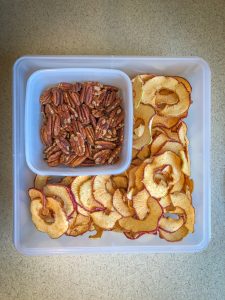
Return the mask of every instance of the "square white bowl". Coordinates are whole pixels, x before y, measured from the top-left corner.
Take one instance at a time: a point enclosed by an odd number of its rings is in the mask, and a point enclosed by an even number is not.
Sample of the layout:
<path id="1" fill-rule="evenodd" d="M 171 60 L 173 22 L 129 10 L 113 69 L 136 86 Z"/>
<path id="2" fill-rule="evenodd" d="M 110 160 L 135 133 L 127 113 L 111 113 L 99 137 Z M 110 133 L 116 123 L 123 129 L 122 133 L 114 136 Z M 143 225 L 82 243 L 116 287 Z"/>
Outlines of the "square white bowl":
<path id="1" fill-rule="evenodd" d="M 40 175 L 65 176 L 90 175 L 117 174 L 124 172 L 129 167 L 132 157 L 132 141 L 133 119 L 133 110 L 132 85 L 129 77 L 123 72 L 119 70 L 90 68 L 64 68 L 62 69 L 47 69 L 34 72 L 28 79 L 26 93 L 25 120 L 25 146 L 26 160 L 29 167 L 32 171 Z M 122 104 L 125 113 L 124 122 L 124 139 L 119 161 L 112 165 L 98 165 L 89 167 L 81 166 L 73 168 L 61 165 L 55 167 L 51 167 L 43 160 L 43 152 L 44 146 L 41 141 L 40 136 L 40 131 L 42 120 L 40 100 L 39 102 L 40 96 L 44 90 L 61 82 L 83 82 L 86 81 L 97 81 L 101 83 L 115 86 L 119 88 L 122 98 Z"/>
<path id="2" fill-rule="evenodd" d="M 202 59 L 198 57 L 154 57 L 132 56 L 25 56 L 20 58 L 15 62 L 13 70 L 13 113 L 12 117 L 13 125 L 13 172 L 14 182 L 13 187 L 14 209 L 14 235 L 13 239 L 15 247 L 19 252 L 25 255 L 81 254 L 90 253 L 101 253 L 106 252 L 110 253 L 121 252 L 130 253 L 134 252 L 139 253 L 176 253 L 181 252 L 186 253 L 202 251 L 207 247 L 211 237 L 211 189 L 210 166 L 211 118 L 211 73 L 208 64 Z M 109 68 L 122 70 L 131 78 L 138 74 L 149 73 L 181 76 L 186 78 L 192 85 L 192 104 L 186 121 L 188 125 L 188 136 L 190 141 L 191 175 L 195 183 L 193 198 L 196 216 L 195 232 L 179 242 L 170 243 L 155 236 L 146 235 L 136 240 L 130 240 L 121 234 L 113 232 L 106 232 L 101 239 L 89 239 L 90 232 L 75 238 L 66 236 L 56 239 L 50 239 L 47 234 L 43 234 L 37 230 L 32 222 L 29 208 L 30 202 L 27 191 L 32 186 L 35 175 L 28 167 L 25 157 L 25 138 L 24 133 L 25 111 L 25 96 L 27 80 L 32 73 L 38 70 L 49 68 L 79 68 Z"/>

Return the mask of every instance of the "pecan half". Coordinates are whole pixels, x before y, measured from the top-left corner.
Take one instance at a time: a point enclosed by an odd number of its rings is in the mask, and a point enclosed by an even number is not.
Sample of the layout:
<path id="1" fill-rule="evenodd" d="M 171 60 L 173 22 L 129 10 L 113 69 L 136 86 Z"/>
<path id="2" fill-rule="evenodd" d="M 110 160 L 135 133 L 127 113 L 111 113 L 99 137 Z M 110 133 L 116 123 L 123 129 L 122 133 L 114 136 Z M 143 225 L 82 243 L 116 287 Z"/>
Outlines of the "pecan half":
<path id="1" fill-rule="evenodd" d="M 116 143 L 108 141 L 100 140 L 96 141 L 95 142 L 96 148 L 99 149 L 114 149 L 116 147 Z"/>
<path id="2" fill-rule="evenodd" d="M 95 134 L 97 139 L 102 137 L 106 134 L 109 127 L 109 123 L 107 119 L 104 117 L 102 117 L 98 120 L 97 125 L 95 130 Z"/>
<path id="3" fill-rule="evenodd" d="M 119 158 L 119 155 L 121 151 L 121 147 L 120 146 L 116 148 L 116 150 L 115 148 L 111 154 L 110 158 L 108 159 L 108 163 L 111 164 L 115 163 Z"/>
<path id="4" fill-rule="evenodd" d="M 68 154 L 70 153 L 70 145 L 68 141 L 64 138 L 61 136 L 55 140 L 57 145 L 62 151 L 63 153 Z"/>
<path id="5" fill-rule="evenodd" d="M 108 149 L 103 149 L 105 150 L 101 150 L 96 153 L 95 153 L 93 158 L 94 158 L 96 164 L 103 164 L 108 160 L 112 153 L 112 151 Z"/>
<path id="6" fill-rule="evenodd" d="M 87 140 L 90 145 L 94 145 L 95 139 L 95 134 L 94 130 L 92 126 L 88 126 L 85 128 Z"/>
<path id="7" fill-rule="evenodd" d="M 85 152 L 85 141 L 81 134 L 78 131 L 76 135 L 72 134 L 70 138 L 70 140 L 71 146 L 77 156 L 83 156 Z"/>

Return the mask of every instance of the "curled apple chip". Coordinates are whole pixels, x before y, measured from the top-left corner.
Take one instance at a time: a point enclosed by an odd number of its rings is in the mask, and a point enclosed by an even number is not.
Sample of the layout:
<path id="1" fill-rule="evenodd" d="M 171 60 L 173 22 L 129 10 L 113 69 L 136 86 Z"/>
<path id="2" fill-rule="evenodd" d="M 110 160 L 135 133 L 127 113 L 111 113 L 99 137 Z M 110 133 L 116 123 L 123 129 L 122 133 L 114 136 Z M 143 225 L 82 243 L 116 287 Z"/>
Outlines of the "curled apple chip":
<path id="1" fill-rule="evenodd" d="M 137 157 L 138 158 L 142 160 L 144 160 L 150 157 L 150 149 L 149 145 L 146 145 L 138 152 Z"/>
<path id="2" fill-rule="evenodd" d="M 170 197 L 169 193 L 168 195 L 165 196 L 160 199 L 159 202 L 162 207 L 165 208 L 169 207 L 172 203 Z"/>
<path id="3" fill-rule="evenodd" d="M 139 137 L 133 141 L 133 148 L 140 150 L 142 147 L 151 143 L 151 127 L 152 117 L 155 113 L 154 109 L 150 106 L 148 105 L 140 104 L 138 108 L 134 110 L 134 116 L 135 118 L 139 118 L 144 120 L 144 124 L 145 126 L 143 134 Z"/>
<path id="4" fill-rule="evenodd" d="M 180 217 L 177 219 L 176 219 L 169 217 L 161 217 L 159 221 L 159 228 L 167 232 L 174 232 L 180 229 L 184 224 L 184 218 Z"/>
<path id="5" fill-rule="evenodd" d="M 180 83 L 175 79 L 171 77 L 159 76 L 155 76 L 155 77 L 147 81 L 144 85 L 142 89 L 143 90 L 142 97 L 141 101 L 145 104 L 149 104 L 158 110 L 158 113 L 163 116 L 179 117 L 186 113 L 191 103 L 190 98 L 190 94 L 182 83 Z M 166 89 L 171 91 L 175 93 L 179 99 L 178 103 L 172 105 L 166 104 L 163 108 L 157 109 L 156 101 L 157 95 L 161 89 Z"/>
<path id="6" fill-rule="evenodd" d="M 47 183 L 49 179 L 49 176 L 46 176 L 36 175 L 34 181 L 34 187 L 37 189 L 42 190 L 43 188 Z"/>
<path id="7" fill-rule="evenodd" d="M 152 156 L 156 154 L 163 146 L 168 140 L 169 142 L 169 140 L 168 136 L 163 133 L 159 134 L 156 138 L 154 138 L 151 144 L 151 154 Z"/>
<path id="8" fill-rule="evenodd" d="M 96 176 L 93 180 L 93 193 L 95 200 L 102 204 L 104 207 L 110 210 L 111 210 L 112 206 L 112 195 L 108 190 L 106 187 L 108 181 L 111 181 L 111 176 L 105 175 L 98 175 L 100 176 Z"/>
<path id="9" fill-rule="evenodd" d="M 190 160 L 188 151 L 181 150 L 180 152 L 180 156 L 182 161 L 182 171 L 185 175 L 190 176 Z"/>
<path id="10" fill-rule="evenodd" d="M 47 196 L 46 201 L 46 207 L 44 207 L 41 199 L 36 199 L 30 202 L 30 209 L 32 217 L 32 220 L 36 227 L 39 231 L 47 233 L 51 238 L 58 238 L 67 231 L 68 227 L 68 222 L 67 217 L 61 205 L 56 199 Z M 51 214 L 51 222 L 48 223 L 42 213 L 42 209 L 47 209 L 49 214 Z"/>
<path id="11" fill-rule="evenodd" d="M 159 229 L 159 237 L 166 240 L 170 242 L 174 242 L 181 241 L 186 235 L 187 237 L 188 232 L 187 228 L 184 226 L 183 226 L 176 231 L 174 232 L 167 232 L 161 229 Z"/>
<path id="12" fill-rule="evenodd" d="M 43 188 L 43 192 L 44 192 L 46 196 L 59 197 L 63 202 L 63 207 L 65 211 L 67 216 L 69 216 L 74 210 L 76 205 L 71 192 L 70 193 L 70 189 L 65 186 L 64 186 L 57 184 L 48 184 Z"/>
<path id="13" fill-rule="evenodd" d="M 171 201 L 174 207 L 178 207 L 184 210 L 185 211 L 186 219 L 184 226 L 187 228 L 190 233 L 193 233 L 194 231 L 195 215 L 195 211 L 189 199 L 186 194 L 179 192 L 177 192 L 170 195 L 171 197 Z"/>
<path id="14" fill-rule="evenodd" d="M 93 196 L 92 187 L 92 179 L 90 179 L 81 184 L 79 192 L 79 198 L 84 208 L 89 211 L 93 211 L 105 209 L 104 208 L 99 202 L 97 202 Z"/>
<path id="15" fill-rule="evenodd" d="M 186 192 L 188 187 L 190 193 L 192 193 L 194 189 L 194 183 L 192 179 L 189 178 L 191 177 L 185 176 L 185 190 Z"/>
<path id="16" fill-rule="evenodd" d="M 177 81 L 183 84 L 188 92 L 191 93 L 192 89 L 191 85 L 190 84 L 187 80 L 182 77 L 177 76 L 173 76 Z"/>
<path id="17" fill-rule="evenodd" d="M 72 183 L 74 179 L 75 178 L 71 176 L 67 176 L 63 178 L 62 179 L 59 183 L 65 186 L 70 186 Z"/>
<path id="18" fill-rule="evenodd" d="M 146 217 L 149 212 L 148 201 L 150 195 L 149 194 L 146 189 L 143 189 L 143 190 L 137 193 L 133 198 L 133 207 L 136 213 L 137 217 L 141 220 L 142 220 Z"/>
<path id="19" fill-rule="evenodd" d="M 101 238 L 103 234 L 104 230 L 95 224 L 93 225 L 95 230 L 96 230 L 96 233 L 93 235 L 89 236 L 89 238 L 94 239 Z"/>
<path id="20" fill-rule="evenodd" d="M 154 199 L 150 197 L 148 199 L 148 205 L 150 212 L 144 220 L 138 220 L 132 217 L 121 218 L 118 222 L 119 222 L 119 225 L 127 231 L 130 231 L 135 233 L 138 232 L 152 232 L 156 230 L 158 226 L 158 222 L 162 214 L 162 209 L 157 200 Z"/>
<path id="21" fill-rule="evenodd" d="M 179 157 L 174 153 L 170 151 L 167 151 L 162 154 L 158 156 L 154 157 L 152 163 L 147 165 L 144 170 L 144 177 L 143 182 L 146 188 L 152 197 L 159 198 L 166 196 L 168 193 L 169 188 L 174 184 L 179 181 L 181 174 L 181 161 Z M 167 165 L 171 166 L 172 170 L 171 171 L 171 176 L 172 180 L 169 181 L 167 186 L 160 181 L 159 183 L 158 183 L 154 181 L 154 173 Z"/>
<path id="22" fill-rule="evenodd" d="M 170 117 L 162 116 L 155 114 L 153 117 L 152 124 L 152 128 L 159 127 L 161 127 L 169 129 L 175 126 L 180 120 L 180 118 L 178 117 Z"/>
<path id="23" fill-rule="evenodd" d="M 170 193 L 179 192 L 183 189 L 185 181 L 185 177 L 183 173 L 182 172 L 179 180 L 179 181 L 175 183 L 170 191 Z"/>
<path id="24" fill-rule="evenodd" d="M 178 129 L 178 133 L 179 139 L 181 143 L 184 147 L 187 147 L 189 143 L 187 136 L 187 125 L 183 122 L 181 122 Z"/>
<path id="25" fill-rule="evenodd" d="M 29 196 L 31 200 L 32 201 L 38 198 L 40 198 L 42 200 L 42 204 L 45 205 L 46 199 L 45 194 L 39 190 L 35 188 L 30 188 L 28 191 Z"/>
<path id="26" fill-rule="evenodd" d="M 116 210 L 121 216 L 126 217 L 131 216 L 133 213 L 131 209 L 128 206 L 126 202 L 126 198 L 121 192 L 119 189 L 117 189 L 114 194 L 113 197 L 113 205 Z"/>
<path id="27" fill-rule="evenodd" d="M 78 176 L 72 181 L 71 186 L 71 190 L 74 197 L 77 203 L 81 206 L 82 206 L 82 202 L 80 201 L 80 197 L 79 192 L 80 194 L 80 188 L 82 184 L 91 178 L 90 176 Z"/>
<path id="28" fill-rule="evenodd" d="M 166 151 L 171 151 L 178 155 L 181 153 L 179 152 L 183 150 L 183 147 L 181 143 L 174 141 L 166 141 L 164 144 L 156 154 L 159 155 L 165 152 Z"/>
<path id="29" fill-rule="evenodd" d="M 126 176 L 116 175 L 118 176 L 113 176 L 113 178 L 112 179 L 118 189 L 119 188 L 127 189 L 128 185 L 128 180 Z"/>
<path id="30" fill-rule="evenodd" d="M 137 190 L 142 190 L 144 187 L 144 185 L 142 181 L 143 179 L 144 174 L 144 170 L 147 164 L 151 162 L 151 159 L 146 159 L 142 164 L 138 166 L 138 167 L 135 171 L 134 173 L 135 177 L 135 181 L 134 183 Z"/>
<path id="31" fill-rule="evenodd" d="M 116 221 L 118 221 L 121 217 L 121 216 L 118 212 L 114 211 L 113 211 L 108 214 L 105 213 L 107 212 L 102 211 L 98 211 L 90 214 L 92 219 L 94 223 L 95 224 L 101 228 L 108 230 L 112 230 L 115 225 Z"/>
<path id="32" fill-rule="evenodd" d="M 74 213 L 73 212 L 73 216 L 69 221 L 69 226 L 67 231 L 66 234 L 70 236 L 74 236 L 75 237 L 83 234 L 89 230 L 90 226 L 90 224 L 91 220 L 89 216 L 84 216 L 80 214 Z"/>
<path id="33" fill-rule="evenodd" d="M 132 81 L 133 91 L 133 95 L 134 107 L 137 108 L 138 108 L 142 98 L 142 88 L 144 83 L 140 76 L 139 75 L 135 77 Z"/>

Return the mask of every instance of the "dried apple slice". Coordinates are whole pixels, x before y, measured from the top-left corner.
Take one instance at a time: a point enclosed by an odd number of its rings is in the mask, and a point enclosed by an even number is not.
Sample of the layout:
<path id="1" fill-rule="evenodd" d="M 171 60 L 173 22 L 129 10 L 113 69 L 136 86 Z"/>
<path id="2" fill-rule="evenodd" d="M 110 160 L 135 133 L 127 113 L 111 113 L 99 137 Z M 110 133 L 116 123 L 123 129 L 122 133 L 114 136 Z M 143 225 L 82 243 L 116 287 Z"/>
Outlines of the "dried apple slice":
<path id="1" fill-rule="evenodd" d="M 79 198 L 84 208 L 89 211 L 103 210 L 104 208 L 101 204 L 94 199 L 92 191 L 92 179 L 90 179 L 81 184 L 79 192 Z"/>
<path id="2" fill-rule="evenodd" d="M 162 133 L 160 134 L 155 138 L 153 140 L 151 144 L 151 154 L 152 156 L 156 154 L 163 146 L 169 139 L 168 136 Z"/>
<path id="3" fill-rule="evenodd" d="M 145 128 L 145 125 L 144 124 L 140 124 L 138 127 L 134 128 L 134 139 L 136 139 L 142 136 L 144 132 Z"/>
<path id="4" fill-rule="evenodd" d="M 143 190 L 137 193 L 133 198 L 133 207 L 135 210 L 137 217 L 141 220 L 143 220 L 149 212 L 148 201 L 150 195 L 149 194 L 146 189 L 143 189 Z"/>
<path id="5" fill-rule="evenodd" d="M 178 97 L 179 99 L 178 103 L 171 105 L 167 105 L 163 108 L 158 111 L 160 115 L 165 116 L 175 117 L 179 117 L 186 113 L 189 107 L 191 102 L 190 99 L 190 93 L 188 92 L 183 84 L 178 82 L 177 80 L 171 77 L 159 76 L 155 76 L 155 77 L 147 81 L 144 85 L 142 89 L 143 91 L 142 95 L 142 99 L 141 101 L 145 104 L 149 104 L 157 108 L 156 105 L 155 100 L 156 102 L 156 96 L 159 91 L 163 89 L 167 89 L 174 92 Z"/>
<path id="6" fill-rule="evenodd" d="M 159 198 L 166 196 L 171 185 L 173 185 L 177 182 L 179 181 L 181 174 L 181 162 L 180 157 L 179 157 L 174 153 L 170 151 L 167 151 L 162 154 L 153 158 L 153 160 L 151 164 L 147 164 L 144 171 L 144 177 L 143 182 L 146 188 L 152 197 Z M 172 169 L 171 173 L 171 177 L 172 179 L 166 187 L 161 181 L 158 185 L 154 180 L 154 172 L 161 168 L 168 165 L 170 165 Z"/>
<path id="7" fill-rule="evenodd" d="M 139 150 L 132 148 L 132 159 L 135 159 L 139 151 Z"/>
<path id="8" fill-rule="evenodd" d="M 179 82 L 183 84 L 189 93 L 191 93 L 192 89 L 191 85 L 190 84 L 187 80 L 182 77 L 177 76 L 173 76 L 173 78 L 174 78 Z"/>
<path id="9" fill-rule="evenodd" d="M 127 189 L 128 185 L 128 180 L 126 176 L 123 176 L 119 175 L 117 176 L 113 176 L 113 178 L 112 179 L 118 189 L 119 188 Z"/>
<path id="10" fill-rule="evenodd" d="M 170 217 L 161 217 L 159 221 L 159 228 L 167 232 L 174 232 L 180 229 L 184 224 L 184 218 L 181 217 L 177 219 L 174 219 Z"/>
<path id="11" fill-rule="evenodd" d="M 161 127 L 169 129 L 175 126 L 180 120 L 180 118 L 178 117 L 170 117 L 162 116 L 155 114 L 153 117 L 152 124 L 152 128 L 159 127 Z"/>
<path id="12" fill-rule="evenodd" d="M 71 192 L 70 193 L 70 189 L 65 186 L 64 186 L 57 184 L 48 184 L 43 188 L 43 192 L 44 192 L 46 196 L 53 196 L 58 197 L 62 200 L 64 205 L 63 207 L 68 217 L 74 210 L 76 205 L 76 204 Z"/>
<path id="13" fill-rule="evenodd" d="M 77 208 L 78 213 L 84 216 L 89 216 L 90 212 L 89 212 L 85 209 L 79 204 L 78 203 Z"/>
<path id="14" fill-rule="evenodd" d="M 157 200 L 153 199 L 154 198 L 149 197 L 148 202 L 148 206 L 150 210 L 150 212 L 147 217 L 143 220 L 138 220 L 132 217 L 129 217 L 123 218 L 118 221 L 120 226 L 126 230 L 126 231 L 130 231 L 136 233 L 141 231 L 142 232 L 153 232 L 157 229 L 158 225 L 158 222 L 162 214 L 162 209 Z"/>
<path id="15" fill-rule="evenodd" d="M 138 191 L 142 190 L 144 187 L 144 185 L 142 181 L 143 180 L 144 170 L 147 164 L 150 163 L 151 163 L 151 159 L 146 159 L 135 171 L 134 173 L 135 177 L 134 176 L 135 180 L 134 184 Z"/>
<path id="16" fill-rule="evenodd" d="M 164 104 L 173 105 L 177 103 L 178 103 L 179 99 L 176 94 L 172 93 L 166 94 L 161 94 L 160 92 L 156 94 L 156 97 L 155 102 L 156 106 L 160 106 Z"/>
<path id="17" fill-rule="evenodd" d="M 186 176 L 185 177 L 185 192 L 187 190 L 187 186 L 188 188 L 190 193 L 193 193 L 194 187 L 194 182 L 190 177 Z"/>
<path id="18" fill-rule="evenodd" d="M 190 160 L 188 151 L 181 150 L 180 152 L 180 156 L 182 161 L 182 171 L 185 175 L 190 176 Z"/>
<path id="19" fill-rule="evenodd" d="M 89 216 L 84 216 L 80 214 L 75 214 L 69 221 L 69 225 L 68 229 L 66 233 L 67 235 L 76 237 L 77 236 L 81 235 L 85 233 L 89 230 L 90 226 L 90 224 L 91 220 Z"/>
<path id="20" fill-rule="evenodd" d="M 121 216 L 125 217 L 132 216 L 133 213 L 126 203 L 126 198 L 121 192 L 119 189 L 117 189 L 114 194 L 113 197 L 113 205 L 116 210 Z"/>
<path id="21" fill-rule="evenodd" d="M 45 205 L 46 201 L 46 198 L 44 193 L 39 190 L 35 188 L 30 188 L 28 191 L 29 196 L 31 200 L 32 201 L 38 198 L 40 198 L 42 200 L 42 204 Z"/>
<path id="22" fill-rule="evenodd" d="M 136 172 L 138 168 L 137 166 L 133 167 L 128 170 L 128 194 L 129 196 L 133 196 L 133 195 L 135 192 L 135 184 Z M 132 193 L 129 194 L 129 193 L 132 189 Z M 131 198 L 127 197 L 130 199 L 133 199 Z"/>
<path id="23" fill-rule="evenodd" d="M 149 145 L 145 145 L 138 153 L 137 156 L 139 159 L 144 160 L 150 157 L 150 149 Z"/>
<path id="24" fill-rule="evenodd" d="M 95 224 L 93 225 L 95 230 L 96 230 L 96 233 L 93 235 L 92 235 L 88 237 L 92 239 L 101 238 L 104 231 L 104 230 Z"/>
<path id="25" fill-rule="evenodd" d="M 185 226 L 191 234 L 192 233 L 194 232 L 195 214 L 195 211 L 191 203 L 186 194 L 178 192 L 177 192 L 170 195 L 171 197 L 171 201 L 174 207 L 178 207 L 184 210 L 186 215 Z"/>
<path id="26" fill-rule="evenodd" d="M 49 179 L 49 176 L 46 176 L 36 175 L 34 181 L 34 187 L 37 189 L 42 190 L 43 188 L 47 183 Z"/>
<path id="27" fill-rule="evenodd" d="M 102 204 L 104 207 L 110 210 L 111 210 L 112 206 L 112 194 L 107 190 L 106 186 L 107 182 L 111 180 L 111 176 L 107 175 L 103 176 L 104 175 L 98 175 L 100 176 L 96 176 L 93 181 L 93 193 L 95 200 Z"/>
<path id="28" fill-rule="evenodd" d="M 174 232 L 167 232 L 161 229 L 159 229 L 159 237 L 166 240 L 170 242 L 174 242 L 181 241 L 186 235 L 187 237 L 188 232 L 187 228 L 184 226 L 183 226 L 176 231 Z"/>
<path id="29" fill-rule="evenodd" d="M 134 107 L 137 108 L 138 108 L 142 98 L 142 90 L 144 82 L 143 81 L 139 75 L 137 76 L 132 80 L 133 90 L 133 95 Z"/>
<path id="30" fill-rule="evenodd" d="M 165 152 L 166 151 L 171 151 L 178 155 L 181 153 L 179 152 L 183 150 L 183 147 L 181 143 L 174 141 L 166 141 L 164 144 L 156 154 L 159 155 Z"/>
<path id="31" fill-rule="evenodd" d="M 179 139 L 181 143 L 184 147 L 187 147 L 189 145 L 189 141 L 187 137 L 187 125 L 183 122 L 181 122 L 178 129 L 178 133 Z"/>
<path id="32" fill-rule="evenodd" d="M 147 105 L 140 104 L 138 108 L 134 111 L 134 117 L 143 119 L 145 124 L 145 129 L 143 135 L 133 141 L 133 148 L 140 150 L 142 147 L 146 145 L 151 143 L 151 129 L 152 117 L 155 113 L 154 109 L 151 106 Z"/>
<path id="33" fill-rule="evenodd" d="M 113 211 L 108 214 L 105 213 L 107 212 L 102 211 L 98 211 L 90 214 L 92 219 L 94 223 L 95 224 L 101 228 L 108 230 L 113 229 L 113 228 L 115 225 L 116 221 L 118 221 L 121 217 L 121 216 L 118 212 L 114 211 Z"/>
<path id="34" fill-rule="evenodd" d="M 185 177 L 183 173 L 181 173 L 181 176 L 178 182 L 174 184 L 174 185 L 170 191 L 170 193 L 179 192 L 183 189 L 185 181 Z"/>
<path id="35" fill-rule="evenodd" d="M 70 186 L 72 183 L 74 179 L 75 178 L 71 176 L 67 176 L 63 178 L 59 183 L 65 186 Z"/>
<path id="36" fill-rule="evenodd" d="M 30 209 L 32 216 L 32 220 L 34 224 L 39 231 L 47 233 L 51 238 L 58 238 L 67 231 L 68 227 L 68 222 L 67 217 L 61 205 L 56 199 L 47 196 L 46 201 L 46 207 L 51 213 L 53 217 L 53 222 L 49 223 L 46 222 L 41 216 L 41 212 L 44 207 L 41 199 L 36 199 L 32 201 L 31 200 Z"/>
<path id="37" fill-rule="evenodd" d="M 80 196 L 79 194 L 81 185 L 86 181 L 87 181 L 92 177 L 88 176 L 77 176 L 73 181 L 71 185 L 71 191 L 77 203 L 81 206 L 82 206 L 82 204 L 80 200 Z"/>
<path id="38" fill-rule="evenodd" d="M 166 208 L 172 204 L 169 193 L 168 195 L 167 195 L 163 197 L 159 200 L 160 205 L 164 208 Z"/>

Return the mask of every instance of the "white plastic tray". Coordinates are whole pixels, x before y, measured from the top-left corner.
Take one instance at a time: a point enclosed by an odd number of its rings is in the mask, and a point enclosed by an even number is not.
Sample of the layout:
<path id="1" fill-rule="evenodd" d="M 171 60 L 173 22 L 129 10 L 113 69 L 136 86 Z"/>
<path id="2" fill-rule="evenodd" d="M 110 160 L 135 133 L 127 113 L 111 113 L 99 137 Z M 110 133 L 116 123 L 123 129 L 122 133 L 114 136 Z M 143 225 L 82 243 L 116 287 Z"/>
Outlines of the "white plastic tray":
<path id="1" fill-rule="evenodd" d="M 207 248 L 211 235 L 211 211 L 210 198 L 211 194 L 210 177 L 210 152 L 211 76 L 209 66 L 203 59 L 196 57 L 181 58 L 110 56 L 27 56 L 19 58 L 15 63 L 13 70 L 13 150 L 14 167 L 13 169 L 14 179 L 14 244 L 17 250 L 26 255 L 41 255 L 86 253 L 121 252 L 148 252 L 152 253 L 167 252 L 196 252 Z M 195 232 L 180 242 L 172 243 L 160 239 L 156 236 L 146 235 L 137 240 L 129 240 L 121 234 L 106 231 L 102 239 L 96 240 L 88 239 L 88 234 L 75 238 L 64 236 L 56 240 L 52 240 L 45 234 L 38 232 L 32 223 L 29 208 L 29 201 L 26 190 L 33 185 L 34 175 L 27 166 L 25 159 L 24 123 L 25 103 L 25 93 L 27 80 L 33 72 L 41 69 L 62 68 L 75 68 L 73 67 L 102 68 L 110 68 L 122 70 L 131 77 L 141 73 L 148 73 L 183 76 L 189 80 L 193 88 L 192 95 L 193 102 L 187 120 L 189 130 L 188 134 L 190 141 L 191 170 L 195 185 L 193 196 L 193 201 L 196 211 L 196 219 Z"/>

